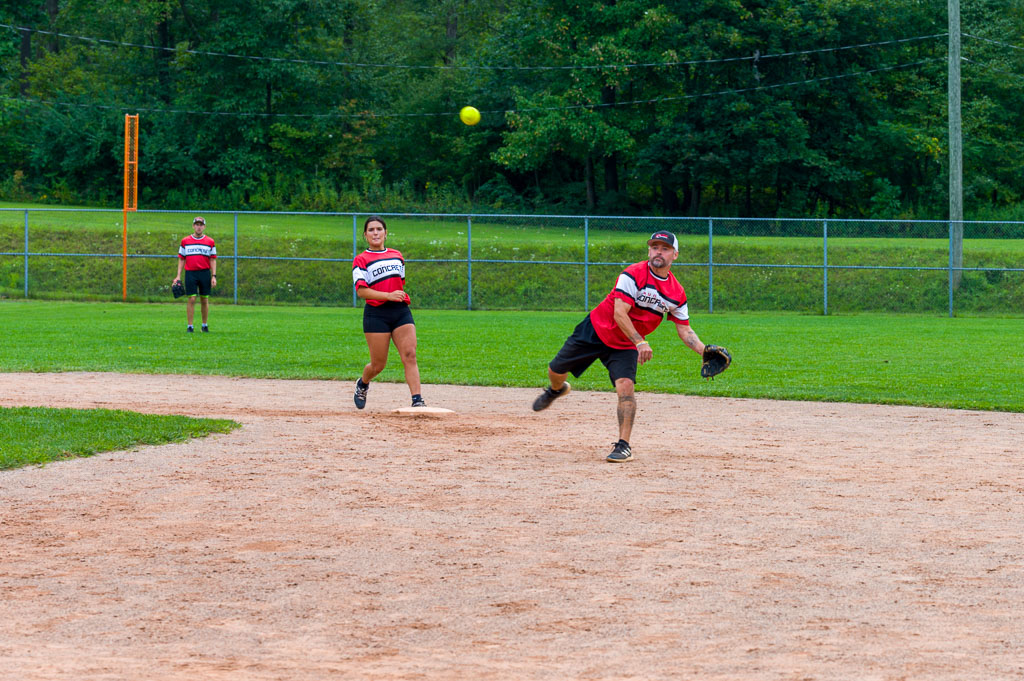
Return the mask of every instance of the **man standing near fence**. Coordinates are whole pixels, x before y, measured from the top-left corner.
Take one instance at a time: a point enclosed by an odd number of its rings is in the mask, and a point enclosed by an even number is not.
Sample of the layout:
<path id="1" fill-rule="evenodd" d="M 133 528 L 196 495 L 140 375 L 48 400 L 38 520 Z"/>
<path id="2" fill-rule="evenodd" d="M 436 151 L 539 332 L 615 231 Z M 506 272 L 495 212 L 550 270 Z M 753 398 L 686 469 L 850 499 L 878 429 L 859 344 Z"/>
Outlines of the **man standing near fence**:
<path id="1" fill-rule="evenodd" d="M 195 217 L 193 223 L 193 233 L 183 238 L 179 249 L 177 274 L 172 284 L 180 281 L 183 267 L 185 272 L 184 284 L 187 297 L 187 333 L 193 333 L 195 298 L 198 293 L 200 300 L 202 325 L 201 332 L 209 332 L 208 322 L 209 298 L 212 289 L 216 284 L 216 251 L 214 239 L 204 234 L 206 225 L 204 217 Z"/>
<path id="2" fill-rule="evenodd" d="M 656 329 L 667 313 L 676 326 L 679 339 L 700 356 L 706 347 L 690 326 L 685 291 L 670 271 L 671 264 L 678 258 L 678 240 L 672 232 L 658 230 L 648 240 L 648 260 L 630 265 L 620 274 L 614 287 L 604 300 L 578 324 L 548 367 L 549 385 L 533 403 L 533 411 L 545 410 L 558 398 L 568 394 L 571 388 L 566 380 L 569 372 L 578 378 L 595 360 L 600 359 L 608 371 L 618 397 L 617 411 L 619 439 L 606 459 L 611 462 L 627 462 L 633 457 L 629 441 L 636 411 L 634 392 L 638 363 L 642 365 L 653 358 L 652 347 L 645 337 Z"/>

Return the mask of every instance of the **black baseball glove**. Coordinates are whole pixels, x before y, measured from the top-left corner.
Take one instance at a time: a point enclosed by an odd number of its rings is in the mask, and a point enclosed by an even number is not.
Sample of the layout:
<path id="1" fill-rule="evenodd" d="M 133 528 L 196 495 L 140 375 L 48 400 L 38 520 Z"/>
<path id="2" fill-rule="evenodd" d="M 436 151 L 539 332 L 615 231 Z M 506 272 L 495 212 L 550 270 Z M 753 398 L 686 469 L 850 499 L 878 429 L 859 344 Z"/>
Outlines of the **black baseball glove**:
<path id="1" fill-rule="evenodd" d="M 185 288 L 180 280 L 172 283 L 171 291 L 175 299 L 185 295 Z"/>
<path id="2" fill-rule="evenodd" d="M 715 376 L 725 371 L 731 363 L 731 355 L 727 349 L 721 346 L 713 345 L 706 345 L 702 355 L 701 377 L 707 379 L 711 379 Z"/>

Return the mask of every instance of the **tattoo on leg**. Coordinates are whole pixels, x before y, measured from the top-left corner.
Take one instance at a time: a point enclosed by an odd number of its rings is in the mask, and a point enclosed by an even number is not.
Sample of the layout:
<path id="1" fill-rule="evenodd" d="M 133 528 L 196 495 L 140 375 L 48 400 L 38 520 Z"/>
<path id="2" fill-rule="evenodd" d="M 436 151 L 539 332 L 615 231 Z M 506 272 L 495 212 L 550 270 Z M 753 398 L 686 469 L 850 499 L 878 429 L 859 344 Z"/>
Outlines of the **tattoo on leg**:
<path id="1" fill-rule="evenodd" d="M 636 402 L 634 396 L 630 395 L 628 396 L 620 396 L 617 410 L 618 422 L 620 429 L 625 425 L 630 431 L 632 426 L 636 409 Z"/>

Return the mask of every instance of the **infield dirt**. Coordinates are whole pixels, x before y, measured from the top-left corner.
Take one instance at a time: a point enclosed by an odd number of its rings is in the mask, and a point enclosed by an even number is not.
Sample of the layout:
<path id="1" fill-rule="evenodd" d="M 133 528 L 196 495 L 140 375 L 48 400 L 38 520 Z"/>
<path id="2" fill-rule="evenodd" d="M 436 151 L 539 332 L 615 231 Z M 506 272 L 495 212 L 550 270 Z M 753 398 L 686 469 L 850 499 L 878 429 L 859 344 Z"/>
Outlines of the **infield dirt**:
<path id="1" fill-rule="evenodd" d="M 427 404 L 457 411 L 446 419 L 403 418 L 388 413 L 409 399 L 405 385 L 373 384 L 365 412 L 354 409 L 349 383 L 203 377 L 71 373 L 0 375 L 0 406 L 98 407 L 181 414 L 237 419 L 242 429 L 193 441 L 0 472 L 0 680 L 183 679 L 985 679 L 1024 678 L 1024 482 L 1022 414 L 639 394 L 631 464 L 604 463 L 616 435 L 614 394 L 576 392 L 541 414 L 529 410 L 536 390 L 425 385 Z"/>

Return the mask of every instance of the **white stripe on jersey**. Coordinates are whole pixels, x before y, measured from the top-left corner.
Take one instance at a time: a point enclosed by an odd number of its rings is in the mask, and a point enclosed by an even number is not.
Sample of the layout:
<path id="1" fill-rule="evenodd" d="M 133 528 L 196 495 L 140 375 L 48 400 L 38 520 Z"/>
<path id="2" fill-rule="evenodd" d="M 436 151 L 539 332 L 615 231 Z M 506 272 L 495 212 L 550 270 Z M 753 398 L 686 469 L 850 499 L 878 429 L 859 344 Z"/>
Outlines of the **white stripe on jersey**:
<path id="1" fill-rule="evenodd" d="M 375 261 L 369 264 L 365 270 L 362 270 L 362 278 L 368 285 L 372 285 L 378 281 L 388 278 L 397 276 L 404 279 L 405 275 L 405 271 L 404 262 L 398 258 L 387 258 Z M 353 276 L 356 277 L 355 272 L 359 270 L 356 268 Z"/>
<path id="2" fill-rule="evenodd" d="M 670 315 L 677 320 L 682 321 L 686 321 L 689 319 L 688 312 L 688 304 L 684 303 L 683 305 L 675 307 L 669 311 Z"/>
<path id="3" fill-rule="evenodd" d="M 635 300 L 638 293 L 638 288 L 635 280 L 630 276 L 624 272 L 619 275 L 616 285 L 616 289 L 621 291 L 631 298 Z"/>
<path id="4" fill-rule="evenodd" d="M 615 288 L 633 299 L 635 307 L 647 310 L 659 315 L 668 313 L 678 320 L 683 321 L 688 320 L 688 304 L 681 305 L 664 297 L 656 287 L 650 284 L 645 285 L 642 289 L 638 287 L 636 281 L 624 271 L 619 277 Z"/>
<path id="5" fill-rule="evenodd" d="M 183 245 L 179 248 L 179 254 L 184 257 L 191 256 L 199 256 L 210 257 L 216 255 L 216 248 L 206 244 L 196 243 L 195 244 Z"/>

